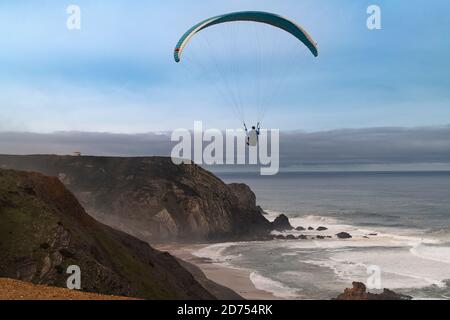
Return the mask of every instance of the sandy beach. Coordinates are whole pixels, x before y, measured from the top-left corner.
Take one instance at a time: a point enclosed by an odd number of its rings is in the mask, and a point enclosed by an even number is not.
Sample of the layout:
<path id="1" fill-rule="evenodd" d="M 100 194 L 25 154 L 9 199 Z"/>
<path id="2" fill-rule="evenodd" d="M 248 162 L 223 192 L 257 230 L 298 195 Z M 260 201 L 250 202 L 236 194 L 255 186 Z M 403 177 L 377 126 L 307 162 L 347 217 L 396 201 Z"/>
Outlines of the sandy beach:
<path id="1" fill-rule="evenodd" d="M 220 264 L 214 263 L 208 259 L 197 257 L 192 253 L 194 252 L 210 245 L 210 244 L 166 244 L 162 245 L 151 245 L 159 250 L 168 252 L 173 255 L 185 261 L 192 263 L 201 269 L 207 278 L 221 285 L 228 287 L 246 299 L 253 300 L 260 300 L 279 299 L 269 292 L 257 289 L 250 279 L 250 272 L 244 269 L 231 268 Z"/>

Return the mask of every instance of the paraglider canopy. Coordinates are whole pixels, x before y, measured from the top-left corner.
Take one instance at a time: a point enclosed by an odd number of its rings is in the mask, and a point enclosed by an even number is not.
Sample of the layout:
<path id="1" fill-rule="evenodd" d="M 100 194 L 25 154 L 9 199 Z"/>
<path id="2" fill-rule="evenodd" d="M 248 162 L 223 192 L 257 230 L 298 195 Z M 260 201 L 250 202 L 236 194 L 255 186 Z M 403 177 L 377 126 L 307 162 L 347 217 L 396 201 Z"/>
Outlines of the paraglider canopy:
<path id="1" fill-rule="evenodd" d="M 310 36 L 301 26 L 290 20 L 276 14 L 266 12 L 254 11 L 245 11 L 241 12 L 237 12 L 216 16 L 205 20 L 197 24 L 188 30 L 181 38 L 177 44 L 174 53 L 174 58 L 176 62 L 181 62 L 181 55 L 183 50 L 193 36 L 197 33 L 211 26 L 223 23 L 241 21 L 249 21 L 271 25 L 281 29 L 291 34 L 299 40 L 305 45 L 306 45 L 313 55 L 317 57 L 318 55 L 318 50 L 317 45 Z"/>
<path id="2" fill-rule="evenodd" d="M 212 17 L 198 23 L 185 32 L 176 45 L 174 52 L 174 60 L 179 63 L 184 50 L 189 44 L 190 48 L 180 65 L 187 70 L 186 74 L 191 77 L 197 75 L 199 82 L 203 84 L 202 94 L 209 94 L 210 90 L 205 90 L 213 87 L 235 114 L 236 118 L 246 124 L 246 113 L 251 113 L 251 123 L 257 123 L 262 121 L 270 105 L 275 101 L 278 107 L 288 103 L 285 97 L 290 97 L 279 92 L 280 89 L 291 90 L 297 95 L 299 91 L 298 87 L 294 87 L 302 73 L 295 71 L 304 66 L 299 58 L 306 47 L 316 58 L 318 54 L 317 44 L 309 34 L 297 23 L 274 13 L 255 11 L 242 11 Z M 196 85 L 190 81 L 189 86 Z"/>

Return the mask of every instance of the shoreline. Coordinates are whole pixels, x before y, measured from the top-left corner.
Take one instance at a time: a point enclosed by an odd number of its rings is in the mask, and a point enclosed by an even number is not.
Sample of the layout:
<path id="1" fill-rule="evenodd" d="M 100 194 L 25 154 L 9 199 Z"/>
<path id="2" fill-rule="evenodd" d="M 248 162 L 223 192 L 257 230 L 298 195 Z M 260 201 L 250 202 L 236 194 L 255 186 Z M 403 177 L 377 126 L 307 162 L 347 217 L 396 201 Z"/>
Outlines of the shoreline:
<path id="1" fill-rule="evenodd" d="M 209 246 L 212 244 L 182 244 L 172 243 L 170 244 L 152 244 L 153 247 L 158 250 L 168 252 L 172 255 L 178 258 L 194 265 L 201 269 L 201 270 L 209 280 L 213 281 L 234 291 L 245 299 L 250 300 L 279 300 L 280 298 L 267 291 L 257 289 L 250 279 L 250 271 L 243 269 L 228 267 L 221 264 L 215 263 L 208 259 L 195 256 L 193 252 Z"/>

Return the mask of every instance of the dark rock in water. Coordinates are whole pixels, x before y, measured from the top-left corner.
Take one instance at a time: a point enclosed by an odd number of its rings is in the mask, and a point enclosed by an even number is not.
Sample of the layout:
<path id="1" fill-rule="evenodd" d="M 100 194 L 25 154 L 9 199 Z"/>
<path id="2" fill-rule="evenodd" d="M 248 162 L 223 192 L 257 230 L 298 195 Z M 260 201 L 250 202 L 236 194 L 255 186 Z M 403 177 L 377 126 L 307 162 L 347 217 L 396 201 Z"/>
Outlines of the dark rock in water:
<path id="1" fill-rule="evenodd" d="M 299 227 L 295 228 L 295 230 L 299 231 L 303 231 L 307 230 L 303 227 L 301 226 L 297 226 Z"/>
<path id="2" fill-rule="evenodd" d="M 348 233 L 344 232 L 343 232 L 339 233 L 335 235 L 340 239 L 349 239 L 353 237 Z"/>
<path id="3" fill-rule="evenodd" d="M 281 214 L 272 222 L 272 226 L 273 230 L 280 231 L 292 230 L 293 228 L 291 225 L 287 216 L 283 214 Z"/>
<path id="4" fill-rule="evenodd" d="M 367 239 L 371 239 L 367 236 L 363 236 L 363 238 Z"/>
<path id="5" fill-rule="evenodd" d="M 323 240 L 324 238 L 325 240 L 325 236 L 321 236 L 319 235 L 315 238 Z"/>
<path id="6" fill-rule="evenodd" d="M 275 237 L 274 235 L 274 239 L 284 240 L 287 238 L 285 236 L 281 235 L 276 235 Z"/>
<path id="7" fill-rule="evenodd" d="M 375 233 L 370 233 L 369 236 L 376 236 L 379 234 Z"/>
<path id="8" fill-rule="evenodd" d="M 398 294 L 388 289 L 384 289 L 382 293 L 378 294 L 374 294 L 367 291 L 366 287 L 363 283 L 359 282 L 353 282 L 352 285 L 354 287 L 345 289 L 343 294 L 341 294 L 334 300 L 410 300 L 413 298 L 406 295 Z"/>
<path id="9" fill-rule="evenodd" d="M 305 235 L 300 235 L 299 237 L 298 235 L 298 239 L 306 240 L 307 238 L 307 236 Z"/>
<path id="10" fill-rule="evenodd" d="M 324 236 L 327 238 L 331 239 L 333 237 L 329 236 Z"/>
<path id="11" fill-rule="evenodd" d="M 401 294 L 399 294 L 391 290 L 385 288 L 382 293 L 378 294 L 373 294 L 369 293 L 369 297 L 371 297 L 372 298 L 368 300 L 411 300 L 414 298 L 412 297 L 407 295 Z"/>
<path id="12" fill-rule="evenodd" d="M 293 235 L 290 234 L 286 236 L 286 239 L 289 240 L 294 240 L 297 238 Z"/>
<path id="13" fill-rule="evenodd" d="M 309 232 L 310 231 L 314 230 L 314 228 L 312 227 L 308 227 Z"/>
<path id="14" fill-rule="evenodd" d="M 321 226 L 316 229 L 318 231 L 323 231 L 328 230 L 328 228 Z"/>

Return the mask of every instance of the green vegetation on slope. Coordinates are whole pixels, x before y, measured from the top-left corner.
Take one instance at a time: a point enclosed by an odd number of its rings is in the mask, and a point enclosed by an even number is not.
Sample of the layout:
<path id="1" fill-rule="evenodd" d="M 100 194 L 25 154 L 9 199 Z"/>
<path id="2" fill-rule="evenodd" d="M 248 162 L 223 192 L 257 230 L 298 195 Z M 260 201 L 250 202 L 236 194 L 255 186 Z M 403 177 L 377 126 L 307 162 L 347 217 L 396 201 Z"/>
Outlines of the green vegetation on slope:
<path id="1" fill-rule="evenodd" d="M 67 278 L 66 270 L 69 265 L 79 265 L 82 273 L 82 290 L 92 292 L 155 299 L 214 299 L 172 256 L 156 251 L 145 243 L 130 236 L 99 223 L 86 214 L 76 199 L 57 178 L 48 177 L 35 173 L 28 173 L 9 170 L 0 170 L 0 277 L 20 279 L 40 284 L 46 284 L 65 287 Z"/>

